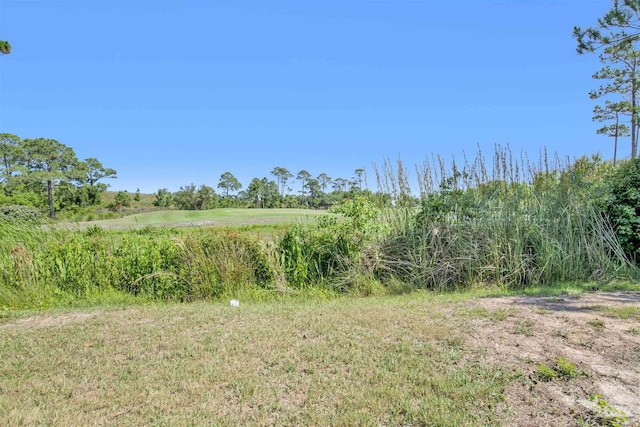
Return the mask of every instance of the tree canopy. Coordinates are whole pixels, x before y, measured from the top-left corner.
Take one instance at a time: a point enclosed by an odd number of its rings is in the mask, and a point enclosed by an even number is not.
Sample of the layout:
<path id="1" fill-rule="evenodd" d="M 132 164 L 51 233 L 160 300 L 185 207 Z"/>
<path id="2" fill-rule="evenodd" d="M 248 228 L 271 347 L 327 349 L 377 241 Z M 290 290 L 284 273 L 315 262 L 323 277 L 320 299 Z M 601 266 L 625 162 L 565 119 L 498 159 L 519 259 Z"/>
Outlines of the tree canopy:
<path id="1" fill-rule="evenodd" d="M 7 41 L 0 40 L 0 55 L 5 55 L 10 53 L 12 48 L 10 43 Z"/>
<path id="2" fill-rule="evenodd" d="M 589 53 L 603 47 L 611 46 L 615 46 L 628 43 L 635 44 L 640 37 L 640 0 L 614 0 L 611 9 L 602 17 L 598 19 L 596 26 L 590 27 L 583 29 L 578 26 L 574 27 L 573 35 L 577 42 L 576 50 L 580 54 Z"/>

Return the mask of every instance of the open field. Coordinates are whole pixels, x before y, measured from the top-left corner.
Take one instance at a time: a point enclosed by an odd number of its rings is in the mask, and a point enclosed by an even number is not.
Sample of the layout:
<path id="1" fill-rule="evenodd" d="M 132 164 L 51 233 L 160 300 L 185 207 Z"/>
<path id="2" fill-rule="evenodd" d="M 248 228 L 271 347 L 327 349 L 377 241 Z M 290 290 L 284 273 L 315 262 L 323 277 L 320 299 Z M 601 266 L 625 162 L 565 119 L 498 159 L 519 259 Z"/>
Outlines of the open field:
<path id="1" fill-rule="evenodd" d="M 48 312 L 4 318 L 0 327 L 0 425 L 142 425 L 468 425 L 610 425 L 614 422 L 640 423 L 640 293 L 597 293 L 543 297 L 472 298 L 468 295 L 417 293 L 400 297 L 247 303 L 235 308 L 219 303 L 174 304 Z"/>
<path id="2" fill-rule="evenodd" d="M 188 210 L 170 210 L 130 215 L 116 219 L 91 221 L 69 224 L 60 223 L 60 227 L 85 229 L 90 226 L 97 226 L 107 229 L 122 229 L 141 228 L 147 226 L 157 226 L 176 227 L 209 225 L 222 226 L 236 226 L 262 224 L 306 223 L 321 215 L 327 215 L 326 211 L 306 209 L 260 209 L 221 208 L 209 210 L 198 211 Z"/>

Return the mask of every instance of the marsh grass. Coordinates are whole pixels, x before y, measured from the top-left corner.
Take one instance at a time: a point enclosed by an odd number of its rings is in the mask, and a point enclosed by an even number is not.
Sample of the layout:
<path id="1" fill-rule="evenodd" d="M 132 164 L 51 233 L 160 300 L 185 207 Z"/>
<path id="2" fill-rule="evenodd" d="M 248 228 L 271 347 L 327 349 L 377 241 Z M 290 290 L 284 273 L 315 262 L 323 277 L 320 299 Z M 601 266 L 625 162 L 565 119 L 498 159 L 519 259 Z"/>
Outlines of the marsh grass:
<path id="1" fill-rule="evenodd" d="M 65 312 L 12 319 L 0 327 L 0 425 L 99 425 L 108 424 L 131 425 L 434 425 L 449 426 L 494 425 L 499 421 L 496 409 L 513 374 L 485 366 L 463 341 L 457 325 L 436 314 L 448 306 L 445 301 L 415 297 L 346 299 L 324 302 L 242 304 L 238 308 L 205 303 L 141 306 L 128 309 L 105 309 L 87 312 Z"/>
<path id="2" fill-rule="evenodd" d="M 549 159 L 545 152 L 538 164 L 533 164 L 523 155 L 518 158 L 506 147 L 497 147 L 492 160 L 487 162 L 481 152 L 470 162 L 466 157 L 460 166 L 454 160 L 449 164 L 439 157 L 425 162 L 417 171 L 420 206 L 415 206 L 407 170 L 399 159 L 396 165 L 387 161 L 377 173 L 378 184 L 383 193 L 391 195 L 393 207 L 383 210 L 384 222 L 389 225 L 389 231 L 380 240 L 380 276 L 394 277 L 419 288 L 451 290 L 494 284 L 523 289 L 532 286 L 570 281 L 600 281 L 636 277 L 637 269 L 626 257 L 611 226 L 600 210 L 598 203 L 606 192 L 603 179 L 610 167 L 598 159 Z"/>

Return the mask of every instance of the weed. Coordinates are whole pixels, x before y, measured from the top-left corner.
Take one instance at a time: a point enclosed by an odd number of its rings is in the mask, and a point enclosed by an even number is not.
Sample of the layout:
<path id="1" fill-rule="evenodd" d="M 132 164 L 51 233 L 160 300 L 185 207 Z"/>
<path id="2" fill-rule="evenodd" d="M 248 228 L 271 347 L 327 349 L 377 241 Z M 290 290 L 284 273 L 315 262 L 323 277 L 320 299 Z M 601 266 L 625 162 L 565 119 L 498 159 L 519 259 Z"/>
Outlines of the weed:
<path id="1" fill-rule="evenodd" d="M 599 319 L 594 319 L 589 321 L 588 320 L 587 324 L 600 331 L 604 330 L 605 326 L 605 324 L 603 320 Z"/>
<path id="2" fill-rule="evenodd" d="M 565 358 L 559 357 L 554 360 L 553 366 L 549 366 L 545 364 L 540 364 L 536 365 L 536 371 L 534 372 L 534 376 L 541 381 L 547 382 L 559 377 L 564 380 L 569 380 L 577 377 L 581 372 L 571 361 Z"/>
<path id="3" fill-rule="evenodd" d="M 557 372 L 554 368 L 544 364 L 536 365 L 535 377 L 541 381 L 547 382 L 552 380 L 557 377 Z"/>
<path id="4" fill-rule="evenodd" d="M 596 406 L 595 416 L 588 420 L 586 420 L 588 424 L 586 425 L 592 425 L 612 427 L 623 427 L 628 421 L 628 417 L 620 410 L 612 406 L 608 401 L 598 394 L 590 395 L 590 401 L 594 402 Z M 594 423 L 589 423 L 590 420 Z"/>
<path id="5" fill-rule="evenodd" d="M 640 328 L 635 327 L 631 327 L 629 330 L 629 333 L 633 334 L 631 335 L 636 335 L 636 336 L 640 335 Z"/>
<path id="6" fill-rule="evenodd" d="M 530 321 L 519 321 L 514 332 L 516 334 L 521 334 L 527 336 L 532 336 L 533 334 L 533 323 Z"/>
<path id="7" fill-rule="evenodd" d="M 554 367 L 560 377 L 567 380 L 577 377 L 580 373 L 576 365 L 566 358 L 559 357 L 555 359 L 555 363 Z"/>

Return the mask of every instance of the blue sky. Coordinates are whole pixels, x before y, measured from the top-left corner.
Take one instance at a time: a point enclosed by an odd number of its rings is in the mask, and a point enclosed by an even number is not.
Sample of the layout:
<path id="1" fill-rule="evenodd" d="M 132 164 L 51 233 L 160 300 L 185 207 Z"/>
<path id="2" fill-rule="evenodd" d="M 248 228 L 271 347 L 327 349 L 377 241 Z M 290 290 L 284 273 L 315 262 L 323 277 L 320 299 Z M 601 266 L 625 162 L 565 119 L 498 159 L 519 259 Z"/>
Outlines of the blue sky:
<path id="1" fill-rule="evenodd" d="M 372 164 L 399 157 L 410 167 L 434 153 L 448 158 L 476 152 L 479 145 L 488 156 L 496 144 L 509 144 L 515 153 L 525 150 L 534 159 L 543 147 L 571 156 L 601 152 L 606 159 L 612 157 L 613 141 L 594 132 L 600 125 L 591 121 L 593 104 L 587 93 L 598 85 L 590 76 L 601 67 L 595 55 L 577 55 L 571 33 L 574 25 L 590 26 L 611 6 L 611 0 L 369 0 L 111 0 L 0 0 L 0 38 L 11 42 L 14 52 L 0 58 L 0 130 L 26 138 L 51 137 L 74 148 L 79 158 L 94 157 L 118 171 L 118 180 L 110 180 L 111 189 L 150 192 L 166 187 L 173 191 L 188 183 L 216 186 L 222 172 L 230 171 L 246 186 L 252 177 L 266 177 L 275 166 L 287 167 L 294 174 L 305 168 L 314 176 L 326 171 L 332 178 L 350 178 L 356 168 L 365 167 L 371 176 Z M 628 141 L 621 141 L 621 153 L 627 155 Z"/>

